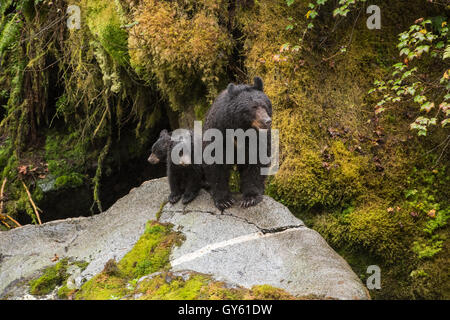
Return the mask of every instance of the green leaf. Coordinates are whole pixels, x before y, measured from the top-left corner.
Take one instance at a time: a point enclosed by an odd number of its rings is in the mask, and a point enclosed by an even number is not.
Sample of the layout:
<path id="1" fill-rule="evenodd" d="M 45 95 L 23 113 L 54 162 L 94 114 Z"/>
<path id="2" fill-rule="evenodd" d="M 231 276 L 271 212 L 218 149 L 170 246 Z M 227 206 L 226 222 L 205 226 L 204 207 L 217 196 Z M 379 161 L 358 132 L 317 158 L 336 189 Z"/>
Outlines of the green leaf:
<path id="1" fill-rule="evenodd" d="M 408 55 L 410 52 L 409 48 L 404 48 L 400 51 L 399 55 L 401 56 L 404 55 Z"/>
<path id="2" fill-rule="evenodd" d="M 414 102 L 419 103 L 421 104 L 427 100 L 427 98 L 425 96 L 421 95 L 416 95 L 414 98 Z"/>
<path id="3" fill-rule="evenodd" d="M 445 59 L 450 58 L 450 45 L 447 45 L 444 52 L 443 59 Z"/>
<path id="4" fill-rule="evenodd" d="M 434 108 L 434 106 L 435 106 L 433 102 L 428 101 L 426 102 L 421 106 L 420 110 L 423 111 L 429 112 L 430 110 Z"/>

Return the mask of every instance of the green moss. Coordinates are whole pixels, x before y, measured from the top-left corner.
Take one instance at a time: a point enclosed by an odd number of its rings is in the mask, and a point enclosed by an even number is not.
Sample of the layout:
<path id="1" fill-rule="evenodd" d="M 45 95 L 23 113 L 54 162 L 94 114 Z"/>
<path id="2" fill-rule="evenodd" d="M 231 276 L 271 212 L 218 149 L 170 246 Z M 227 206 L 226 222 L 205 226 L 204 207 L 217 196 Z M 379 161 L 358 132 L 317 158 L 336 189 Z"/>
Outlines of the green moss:
<path id="1" fill-rule="evenodd" d="M 19 31 L 22 26 L 22 22 L 21 21 L 17 19 L 19 14 L 16 14 L 8 21 L 2 29 L 0 33 L 0 57 L 3 56 L 4 52 L 5 51 L 16 41 L 19 35 Z M 2 60 L 2 65 L 3 63 L 3 58 Z"/>
<path id="2" fill-rule="evenodd" d="M 388 212 L 385 207 L 377 208 L 372 208 L 362 208 L 348 215 L 345 220 L 348 224 L 348 234 L 346 234 L 347 240 L 355 245 L 359 245 L 379 256 L 383 257 L 384 261 L 392 262 L 400 258 L 405 249 L 405 245 L 401 240 L 405 230 L 401 230 L 408 227 L 401 223 L 403 219 Z M 396 238 L 398 241 L 391 241 Z"/>
<path id="3" fill-rule="evenodd" d="M 120 262 L 116 264 L 115 261 L 109 261 L 102 272 L 84 284 L 76 296 L 77 299 L 87 299 L 91 300 L 104 299 L 112 299 L 116 297 L 122 297 L 129 292 L 125 285 L 131 280 L 167 268 L 169 264 L 169 256 L 173 246 L 180 244 L 181 236 L 177 233 L 172 231 L 170 225 L 151 221 L 147 223 L 144 233 L 140 238 L 132 249 L 124 256 Z"/>
<path id="4" fill-rule="evenodd" d="M 179 277 L 176 278 L 167 283 L 165 279 L 167 275 L 159 275 L 151 279 L 144 282 L 140 290 L 144 295 L 140 298 L 143 300 L 151 299 L 152 300 L 159 300 L 163 299 L 172 300 L 193 300 L 199 298 L 201 289 L 208 284 L 208 280 L 206 277 L 199 275 L 195 275 L 186 281 Z"/>
<path id="5" fill-rule="evenodd" d="M 136 72 L 150 83 L 156 80 L 158 87 L 174 111 L 181 111 L 193 113 L 198 117 L 202 116 L 218 92 L 218 88 L 225 85 L 226 69 L 232 48 L 232 41 L 224 22 L 228 19 L 226 3 L 219 3 L 205 0 L 200 1 L 169 2 L 168 1 L 143 1 L 134 9 L 133 20 L 137 22 L 130 31 L 129 44 L 131 59 L 131 64 Z"/>
<path id="6" fill-rule="evenodd" d="M 156 221 L 159 221 L 160 218 L 164 207 L 168 202 L 169 201 L 163 201 L 161 204 L 159 209 L 157 213 L 156 214 Z"/>
<path id="7" fill-rule="evenodd" d="M 144 233 L 130 252 L 126 254 L 122 260 L 118 264 L 121 271 L 130 278 L 137 278 L 157 271 L 167 266 L 169 262 L 169 257 L 172 247 L 179 244 L 179 235 L 171 231 L 171 226 L 153 222 L 149 222 Z"/>
<path id="8" fill-rule="evenodd" d="M 123 18 L 122 17 L 121 4 L 117 1 L 112 2 L 104 0 L 99 0 L 89 1 L 83 0 L 82 4 L 86 11 L 85 15 L 87 22 L 87 24 L 93 35 L 97 37 L 103 47 L 118 65 L 126 66 L 129 62 L 129 56 L 127 44 L 128 36 L 127 32 L 121 27 Z"/>
<path id="9" fill-rule="evenodd" d="M 68 277 L 67 271 L 68 263 L 68 259 L 64 259 L 52 266 L 45 269 L 42 276 L 34 280 L 30 281 L 30 293 L 34 295 L 43 295 L 47 294 L 51 292 L 58 286 L 64 283 L 64 282 Z"/>
<path id="10" fill-rule="evenodd" d="M 180 235 L 172 231 L 170 225 L 149 221 L 144 233 L 130 252 L 126 254 L 120 262 L 116 263 L 114 258 L 107 262 L 103 271 L 84 284 L 74 297 L 78 299 L 96 300 L 113 299 L 127 299 L 139 294 L 141 300 L 152 299 L 186 300 L 203 299 L 227 299 L 231 300 L 242 299 L 295 299 L 283 290 L 266 285 L 253 287 L 251 290 L 239 287 L 233 288 L 227 288 L 223 282 L 213 281 L 211 277 L 206 275 L 190 272 L 182 276 L 176 275 L 168 270 L 169 264 L 169 257 L 172 247 L 180 243 L 181 239 Z M 150 275 L 158 271 L 158 273 L 137 283 L 138 279 L 146 275 Z M 66 294 L 66 289 L 62 289 Z"/>
<path id="11" fill-rule="evenodd" d="M 339 206 L 351 201 L 356 197 L 366 191 L 362 178 L 369 167 L 367 157 L 362 156 L 348 150 L 344 144 L 340 141 L 332 141 L 331 146 L 326 154 L 309 148 L 305 146 L 301 153 L 285 159 L 282 166 L 277 174 L 270 183 L 268 189 L 268 194 L 285 204 L 293 208 L 299 209 L 317 207 L 332 207 Z M 295 121 L 286 117 L 285 121 Z M 287 137 L 284 139 L 291 139 Z"/>
<path id="12" fill-rule="evenodd" d="M 78 173 L 71 173 L 68 175 L 59 176 L 55 181 L 55 187 L 56 189 L 69 188 L 76 188 L 82 186 L 84 182 L 84 176 Z"/>
<path id="13" fill-rule="evenodd" d="M 76 261 L 71 264 L 76 266 L 81 269 L 80 270 L 81 272 L 85 270 L 89 264 L 89 262 L 83 261 Z"/>
<path id="14" fill-rule="evenodd" d="M 251 294 L 255 300 L 292 300 L 294 297 L 283 290 L 278 288 L 273 287 L 269 285 L 260 285 L 252 287 L 251 292 Z"/>
<path id="15" fill-rule="evenodd" d="M 54 185 L 55 189 L 72 188 L 76 188 L 82 186 L 85 182 L 85 176 L 81 173 L 85 170 L 84 165 L 85 167 L 86 151 L 85 147 L 78 139 L 78 135 L 75 133 L 65 135 L 56 131 L 52 131 L 47 134 L 45 146 L 45 158 L 47 162 L 48 172 L 56 179 Z"/>
<path id="16" fill-rule="evenodd" d="M 187 275 L 189 279 L 184 279 L 180 276 L 174 276 L 171 272 L 159 274 L 150 279 L 146 279 L 140 283 L 136 292 L 142 294 L 139 299 L 144 300 L 202 300 L 206 299 L 215 300 L 240 300 L 259 299 L 266 300 L 270 299 L 285 300 L 292 300 L 296 298 L 281 289 L 266 285 L 253 286 L 250 290 L 242 287 L 227 288 L 223 282 L 215 281 L 209 276 L 203 274 L 191 273 Z"/>
<path id="17" fill-rule="evenodd" d="M 68 299 L 68 297 L 76 290 L 72 290 L 67 287 L 67 285 L 63 285 L 62 287 L 58 289 L 58 294 L 57 292 L 58 298 L 63 299 Z"/>
<path id="18" fill-rule="evenodd" d="M 0 146 L 0 168 L 4 168 L 7 166 L 9 158 L 11 154 L 11 141 L 12 140 L 8 139 Z"/>
<path id="19" fill-rule="evenodd" d="M 80 291 L 77 292 L 75 297 L 79 300 L 113 300 L 119 297 L 123 297 L 128 291 L 126 288 L 126 284 L 127 282 L 124 278 L 116 276 L 112 276 L 105 273 L 101 273 L 90 280 L 83 285 Z"/>
<path id="20" fill-rule="evenodd" d="M 84 261 L 70 261 L 66 258 L 59 260 L 55 265 L 45 268 L 41 276 L 29 282 L 30 288 L 30 293 L 33 295 L 43 295 L 51 293 L 56 287 L 61 286 L 58 290 L 58 298 L 67 298 L 70 294 L 74 293 L 74 290 L 70 290 L 67 286 L 66 281 L 68 279 L 69 275 L 67 271 L 70 266 L 75 266 L 79 267 L 82 271 L 86 268 L 89 263 Z"/>
<path id="21" fill-rule="evenodd" d="M 75 132 L 67 134 L 63 132 L 59 132 L 52 130 L 54 131 L 50 131 L 46 134 L 45 151 L 45 157 L 47 161 L 59 161 L 62 159 L 66 159 L 77 164 L 81 163 L 84 160 L 86 152 L 85 147 L 80 141 L 79 134 Z M 68 166 L 65 163 L 64 166 Z"/>

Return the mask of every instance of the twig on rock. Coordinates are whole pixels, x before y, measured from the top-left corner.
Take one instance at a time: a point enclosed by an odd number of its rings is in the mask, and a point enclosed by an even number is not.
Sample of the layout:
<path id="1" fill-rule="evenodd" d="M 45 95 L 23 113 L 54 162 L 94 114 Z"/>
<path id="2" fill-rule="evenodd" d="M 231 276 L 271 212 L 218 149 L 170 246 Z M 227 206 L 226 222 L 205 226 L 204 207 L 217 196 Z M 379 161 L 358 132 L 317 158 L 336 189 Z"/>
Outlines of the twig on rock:
<path id="1" fill-rule="evenodd" d="M 10 227 L 5 221 L 1 220 L 0 221 L 1 223 L 5 225 L 8 229 L 11 229 L 11 225 Z M 5 219 L 2 214 L 1 217 L 3 219 Z"/>
<path id="2" fill-rule="evenodd" d="M 26 191 L 31 204 L 33 208 L 39 224 L 42 224 L 38 210 L 38 209 L 35 204 L 28 189 L 23 181 L 22 182 L 22 183 Z"/>

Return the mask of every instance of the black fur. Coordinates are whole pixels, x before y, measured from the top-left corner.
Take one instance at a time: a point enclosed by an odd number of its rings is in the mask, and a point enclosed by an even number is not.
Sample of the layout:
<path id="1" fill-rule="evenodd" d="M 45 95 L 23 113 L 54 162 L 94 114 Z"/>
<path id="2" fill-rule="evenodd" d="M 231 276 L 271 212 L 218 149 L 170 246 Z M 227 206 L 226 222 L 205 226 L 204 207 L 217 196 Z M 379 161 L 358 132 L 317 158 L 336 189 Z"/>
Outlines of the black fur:
<path id="1" fill-rule="evenodd" d="M 191 164 L 185 165 L 181 165 L 175 164 L 172 160 L 171 153 L 175 145 L 182 142 L 172 141 L 171 134 L 166 131 L 168 130 L 163 130 L 160 135 L 159 139 L 152 145 L 152 153 L 149 158 L 151 162 L 152 156 L 156 156 L 161 162 L 166 162 L 167 166 L 167 174 L 171 192 L 168 199 L 170 203 L 174 204 L 182 198 L 182 203 L 186 204 L 194 200 L 202 186 L 202 170 L 201 165 L 193 165 L 193 158 L 191 158 Z M 193 148 L 193 135 L 190 131 L 191 139 L 191 148 Z"/>
<path id="2" fill-rule="evenodd" d="M 262 108 L 271 121 L 272 113 L 272 105 L 270 99 L 263 93 L 263 83 L 260 77 L 255 77 L 253 85 L 239 85 L 229 84 L 227 88 L 219 94 L 206 116 L 204 127 L 204 131 L 211 128 L 215 128 L 221 131 L 224 136 L 227 129 L 242 129 L 245 131 L 254 126 L 254 121 L 259 120 L 256 115 L 258 108 Z M 234 201 L 229 190 L 229 183 L 230 171 L 233 165 L 225 164 L 213 164 L 211 165 L 204 165 L 203 169 L 206 181 L 210 187 L 216 207 L 222 210 L 231 207 Z M 243 199 L 240 206 L 247 207 L 255 205 L 261 201 L 264 190 L 265 176 L 260 175 L 260 170 L 263 166 L 259 164 L 248 164 L 238 165 L 241 183 L 240 187 L 243 194 Z M 267 128 L 270 135 L 270 121 L 266 121 Z M 224 163 L 225 163 L 226 155 L 224 151 Z M 208 142 L 202 144 L 206 146 Z M 270 138 L 268 142 L 270 144 Z"/>

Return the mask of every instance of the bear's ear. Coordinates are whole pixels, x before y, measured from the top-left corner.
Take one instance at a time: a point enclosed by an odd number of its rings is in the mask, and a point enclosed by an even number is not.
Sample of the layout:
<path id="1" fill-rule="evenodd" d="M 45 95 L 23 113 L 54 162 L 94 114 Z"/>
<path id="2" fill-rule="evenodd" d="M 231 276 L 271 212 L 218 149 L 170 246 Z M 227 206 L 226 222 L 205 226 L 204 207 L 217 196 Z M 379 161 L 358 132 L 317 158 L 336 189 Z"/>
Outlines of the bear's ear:
<path id="1" fill-rule="evenodd" d="M 168 135 L 168 131 L 165 129 L 163 129 L 160 133 L 160 137 L 164 137 L 164 136 Z"/>
<path id="2" fill-rule="evenodd" d="M 254 78 L 254 84 L 253 86 L 256 90 L 263 91 L 263 82 L 261 78 L 257 76 L 257 77 Z"/>
<path id="3" fill-rule="evenodd" d="M 230 83 L 227 87 L 227 91 L 230 96 L 233 97 L 237 94 L 238 91 L 236 87 L 233 83 Z"/>

